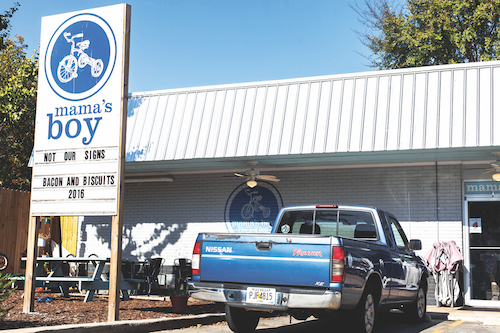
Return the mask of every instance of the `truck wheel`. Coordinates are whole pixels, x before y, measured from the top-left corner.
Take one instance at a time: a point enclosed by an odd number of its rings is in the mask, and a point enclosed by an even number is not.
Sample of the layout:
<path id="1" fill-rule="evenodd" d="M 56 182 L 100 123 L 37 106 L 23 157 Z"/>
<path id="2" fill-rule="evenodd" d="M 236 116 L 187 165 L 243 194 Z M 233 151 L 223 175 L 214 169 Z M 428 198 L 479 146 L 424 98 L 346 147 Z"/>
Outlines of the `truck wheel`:
<path id="1" fill-rule="evenodd" d="M 372 289 L 368 288 L 363 294 L 359 304 L 355 311 L 355 318 L 354 323 L 357 327 L 357 332 L 366 333 L 372 333 L 374 329 L 375 322 L 376 316 L 376 297 Z"/>
<path id="2" fill-rule="evenodd" d="M 250 311 L 246 311 L 245 309 L 232 307 L 227 304 L 225 306 L 226 319 L 229 327 L 233 332 L 238 333 L 243 333 L 254 332 L 258 324 L 260 318 L 257 313 Z"/>
<path id="3" fill-rule="evenodd" d="M 426 318 L 426 290 L 421 286 L 420 286 L 415 300 L 410 304 L 405 306 L 403 309 L 405 313 L 409 318 L 412 322 L 419 323 L 424 322 Z"/>

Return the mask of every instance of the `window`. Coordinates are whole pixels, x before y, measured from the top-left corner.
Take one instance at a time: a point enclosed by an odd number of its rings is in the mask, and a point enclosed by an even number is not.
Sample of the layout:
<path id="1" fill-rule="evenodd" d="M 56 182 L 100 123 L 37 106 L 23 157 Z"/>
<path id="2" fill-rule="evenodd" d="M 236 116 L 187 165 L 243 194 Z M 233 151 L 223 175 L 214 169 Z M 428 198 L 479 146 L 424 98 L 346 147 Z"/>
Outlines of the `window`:
<path id="1" fill-rule="evenodd" d="M 308 225 L 312 228 L 313 222 L 313 215 L 314 211 L 295 211 L 285 212 L 277 231 L 279 233 L 286 233 L 299 234 L 301 229 L 304 230 Z M 312 233 L 312 229 L 311 229 L 310 233 Z"/>
<path id="2" fill-rule="evenodd" d="M 390 248 L 394 248 L 394 245 L 392 237 L 390 231 L 389 226 L 385 217 L 385 213 L 381 211 L 378 212 L 378 213 L 381 220 L 384 231 L 385 236 L 387 244 Z"/>
<path id="3" fill-rule="evenodd" d="M 373 217 L 370 212 L 360 211 L 351 211 L 347 210 L 345 211 L 341 211 L 339 215 L 339 227 L 338 236 L 353 238 L 368 239 L 377 239 L 376 229 Z"/>
<path id="4" fill-rule="evenodd" d="M 403 251 L 407 251 L 409 250 L 408 241 L 399 223 L 395 218 L 389 216 L 389 220 L 391 228 L 393 232 L 396 244 L 399 250 Z"/>
<path id="5" fill-rule="evenodd" d="M 373 217 L 370 212 L 343 210 L 318 210 L 316 211 L 296 211 L 286 212 L 281 221 L 277 231 L 279 233 L 306 234 L 318 234 L 332 236 L 338 236 L 351 238 L 372 239 L 377 239 L 377 234 Z"/>
<path id="6" fill-rule="evenodd" d="M 320 229 L 322 235 L 337 235 L 337 228 L 338 210 L 330 210 L 328 211 L 316 211 L 316 216 L 315 221 Z"/>

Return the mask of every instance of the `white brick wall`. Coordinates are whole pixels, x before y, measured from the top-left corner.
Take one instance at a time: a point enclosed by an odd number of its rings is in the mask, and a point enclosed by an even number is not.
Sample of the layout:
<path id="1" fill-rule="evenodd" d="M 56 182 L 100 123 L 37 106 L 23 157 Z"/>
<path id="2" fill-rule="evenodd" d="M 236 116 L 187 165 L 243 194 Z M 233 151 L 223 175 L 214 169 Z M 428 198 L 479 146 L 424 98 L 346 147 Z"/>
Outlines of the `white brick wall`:
<path id="1" fill-rule="evenodd" d="M 460 164 L 459 165 L 425 166 L 333 169 L 264 172 L 275 175 L 282 180 L 274 185 L 281 193 L 285 206 L 307 204 L 329 203 L 374 206 L 388 211 L 397 216 L 410 238 L 420 238 L 423 243 L 423 254 L 436 241 L 454 240 L 462 247 L 462 221 Z M 166 259 L 166 264 L 171 264 L 175 258 L 183 257 L 190 258 L 193 244 L 198 232 L 212 231 L 217 232 L 227 231 L 224 224 L 224 209 L 231 192 L 241 183 L 241 179 L 229 177 L 225 174 L 196 174 L 192 175 L 174 175 L 174 183 L 144 183 L 126 184 L 124 222 L 123 258 L 143 258 L 160 256 Z M 85 217 L 80 229 L 79 255 L 95 254 L 109 256 L 110 217 Z"/>
<path id="2" fill-rule="evenodd" d="M 415 252 L 421 256 L 424 257 L 433 246 L 434 242 L 447 242 L 453 240 L 462 251 L 463 254 L 462 222 L 463 221 L 443 221 L 439 222 L 435 221 L 427 221 L 423 222 L 400 222 L 409 240 L 410 239 L 420 239 L 422 242 L 422 250 Z"/>

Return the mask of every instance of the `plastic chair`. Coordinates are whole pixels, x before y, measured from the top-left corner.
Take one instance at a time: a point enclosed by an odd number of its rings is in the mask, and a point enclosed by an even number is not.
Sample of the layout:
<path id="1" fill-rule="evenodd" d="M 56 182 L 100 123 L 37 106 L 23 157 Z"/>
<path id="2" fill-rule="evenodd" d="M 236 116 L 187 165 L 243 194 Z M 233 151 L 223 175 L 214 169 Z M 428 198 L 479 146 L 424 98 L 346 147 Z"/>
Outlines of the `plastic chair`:
<path id="1" fill-rule="evenodd" d="M 89 262 L 81 262 L 77 263 L 77 275 L 82 277 L 91 276 L 93 273 L 95 269 L 95 265 L 93 263 Z M 95 254 L 91 254 L 90 253 L 89 258 L 93 257 L 97 257 L 97 255 Z"/>
<path id="2" fill-rule="evenodd" d="M 158 275 L 160 272 L 162 264 L 164 260 L 163 258 L 151 258 L 153 259 L 148 259 L 144 266 L 143 272 L 138 272 L 136 276 L 141 278 L 145 278 L 146 282 L 148 296 L 150 296 L 152 288 L 153 283 L 156 283 L 158 286 Z"/>
<path id="3" fill-rule="evenodd" d="M 63 262 L 61 266 L 63 273 L 64 276 L 76 276 L 77 267 L 76 263 L 72 262 L 71 263 L 65 262 Z M 66 258 L 72 258 L 76 257 L 71 253 L 67 255 Z"/>
<path id="4" fill-rule="evenodd" d="M 174 260 L 175 270 L 175 293 L 178 294 L 181 289 L 187 292 L 188 288 L 188 278 L 192 277 L 191 264 L 191 260 L 182 258 L 179 258 Z"/>

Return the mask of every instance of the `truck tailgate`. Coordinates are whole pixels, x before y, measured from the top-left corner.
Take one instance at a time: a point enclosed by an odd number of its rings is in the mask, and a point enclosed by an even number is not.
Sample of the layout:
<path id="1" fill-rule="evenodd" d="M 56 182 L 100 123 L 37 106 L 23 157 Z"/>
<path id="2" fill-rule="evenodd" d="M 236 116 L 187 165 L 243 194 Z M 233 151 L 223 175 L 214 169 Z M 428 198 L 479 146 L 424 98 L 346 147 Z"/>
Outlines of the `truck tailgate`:
<path id="1" fill-rule="evenodd" d="M 332 239 L 338 239 L 327 236 L 322 237 L 314 236 L 261 234 L 248 234 L 244 235 L 226 234 L 204 234 L 201 250 L 200 273 L 200 280 L 208 282 L 226 282 L 248 284 L 271 285 L 302 287 L 328 287 L 330 279 L 330 256 Z"/>

